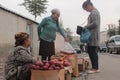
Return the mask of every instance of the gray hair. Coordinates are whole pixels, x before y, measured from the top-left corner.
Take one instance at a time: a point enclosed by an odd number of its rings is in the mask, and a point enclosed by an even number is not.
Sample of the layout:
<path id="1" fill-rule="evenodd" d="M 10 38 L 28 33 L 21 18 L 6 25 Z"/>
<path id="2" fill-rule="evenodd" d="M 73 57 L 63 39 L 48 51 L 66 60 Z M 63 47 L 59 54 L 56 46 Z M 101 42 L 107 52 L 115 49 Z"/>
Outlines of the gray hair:
<path id="1" fill-rule="evenodd" d="M 60 14 L 60 10 L 58 9 L 52 9 L 51 13 L 54 14 L 56 13 Z"/>

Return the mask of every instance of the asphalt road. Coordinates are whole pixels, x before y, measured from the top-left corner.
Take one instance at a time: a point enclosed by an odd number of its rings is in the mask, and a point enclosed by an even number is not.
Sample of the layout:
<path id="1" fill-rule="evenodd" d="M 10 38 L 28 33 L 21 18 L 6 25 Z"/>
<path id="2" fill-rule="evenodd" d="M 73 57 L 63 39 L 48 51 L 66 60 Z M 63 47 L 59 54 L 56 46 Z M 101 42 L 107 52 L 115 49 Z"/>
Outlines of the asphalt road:
<path id="1" fill-rule="evenodd" d="M 89 73 L 88 78 L 87 80 L 120 80 L 120 55 L 111 54 L 105 53 L 101 53 L 100 52 L 99 57 L 100 71 L 102 72 L 94 74 L 90 74 Z"/>

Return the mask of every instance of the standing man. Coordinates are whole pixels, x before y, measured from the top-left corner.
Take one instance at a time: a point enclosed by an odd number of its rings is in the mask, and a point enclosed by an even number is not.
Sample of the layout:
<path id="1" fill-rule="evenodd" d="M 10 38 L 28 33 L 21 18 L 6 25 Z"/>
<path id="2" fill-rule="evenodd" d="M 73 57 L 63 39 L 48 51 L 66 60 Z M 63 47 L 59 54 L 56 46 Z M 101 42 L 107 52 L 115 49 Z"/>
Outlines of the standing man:
<path id="1" fill-rule="evenodd" d="M 90 73 L 95 73 L 100 72 L 99 68 L 98 57 L 98 51 L 97 51 L 99 44 L 99 39 L 100 25 L 100 16 L 99 11 L 95 8 L 90 0 L 88 0 L 84 2 L 82 6 L 84 10 L 87 10 L 85 11 L 90 12 L 90 14 L 88 18 L 88 24 L 84 27 L 88 29 L 89 29 L 91 33 L 90 41 L 91 42 L 87 44 L 88 48 L 88 52 L 92 65 L 92 69 L 87 72 Z"/>
<path id="2" fill-rule="evenodd" d="M 58 32 L 62 35 L 66 42 L 67 40 L 67 36 L 63 28 L 59 25 L 59 21 L 60 11 L 58 9 L 54 9 L 51 11 L 52 15 L 44 18 L 41 22 L 38 27 L 38 37 L 40 41 L 39 54 L 42 58 L 42 60 L 46 60 L 46 59 L 50 60 L 50 57 L 53 55 L 55 55 L 55 47 L 54 42 L 56 38 L 56 32 Z"/>

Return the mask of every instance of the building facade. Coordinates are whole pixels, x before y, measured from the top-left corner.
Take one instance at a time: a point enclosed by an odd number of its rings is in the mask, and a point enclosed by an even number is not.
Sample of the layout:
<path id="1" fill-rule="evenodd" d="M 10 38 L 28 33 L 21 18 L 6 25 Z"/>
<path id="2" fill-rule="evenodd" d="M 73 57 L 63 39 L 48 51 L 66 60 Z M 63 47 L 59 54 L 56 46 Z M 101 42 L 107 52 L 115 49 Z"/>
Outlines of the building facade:
<path id="1" fill-rule="evenodd" d="M 100 43 L 105 43 L 109 38 L 109 34 L 108 36 L 107 31 L 104 31 L 100 32 Z"/>

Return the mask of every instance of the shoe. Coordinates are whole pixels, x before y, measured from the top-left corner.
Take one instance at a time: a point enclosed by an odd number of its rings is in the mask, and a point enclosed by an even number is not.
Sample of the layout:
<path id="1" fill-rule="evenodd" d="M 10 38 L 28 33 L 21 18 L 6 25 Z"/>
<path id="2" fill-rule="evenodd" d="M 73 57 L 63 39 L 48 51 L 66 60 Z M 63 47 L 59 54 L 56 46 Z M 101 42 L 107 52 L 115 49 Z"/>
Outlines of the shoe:
<path id="1" fill-rule="evenodd" d="M 95 73 L 99 73 L 101 71 L 99 69 L 95 70 L 97 69 L 95 69 L 88 70 L 88 73 L 91 74 Z"/>

